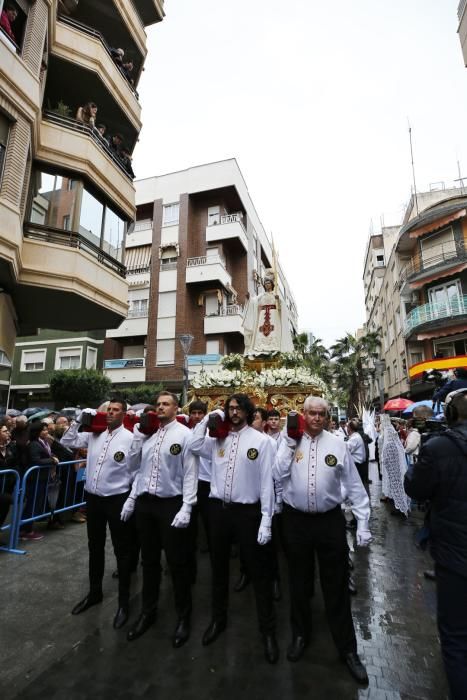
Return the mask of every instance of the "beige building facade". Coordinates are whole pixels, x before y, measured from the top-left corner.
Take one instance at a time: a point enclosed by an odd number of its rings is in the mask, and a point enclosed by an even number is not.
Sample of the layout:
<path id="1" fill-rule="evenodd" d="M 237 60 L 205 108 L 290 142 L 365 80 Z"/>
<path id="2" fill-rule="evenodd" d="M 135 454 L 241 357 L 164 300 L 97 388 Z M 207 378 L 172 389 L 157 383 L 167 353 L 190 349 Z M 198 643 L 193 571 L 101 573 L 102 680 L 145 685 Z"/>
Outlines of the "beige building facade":
<path id="1" fill-rule="evenodd" d="M 135 216 L 135 191 L 129 158 L 141 128 L 141 109 L 136 88 L 146 55 L 145 26 L 163 20 L 163 0 L 92 0 L 0 0 L 3 23 L 0 32 L 0 347 L 5 367 L 12 358 L 16 335 L 34 333 L 38 327 L 72 330 L 117 327 L 127 313 L 127 285 L 124 261 L 126 229 Z M 97 105 L 97 113 L 89 118 L 89 109 L 80 119 L 78 109 L 91 102 Z M 115 49 L 121 47 L 130 63 L 123 69 Z M 121 147 L 109 139 L 117 133 Z M 101 121 L 105 129 L 97 130 Z"/>

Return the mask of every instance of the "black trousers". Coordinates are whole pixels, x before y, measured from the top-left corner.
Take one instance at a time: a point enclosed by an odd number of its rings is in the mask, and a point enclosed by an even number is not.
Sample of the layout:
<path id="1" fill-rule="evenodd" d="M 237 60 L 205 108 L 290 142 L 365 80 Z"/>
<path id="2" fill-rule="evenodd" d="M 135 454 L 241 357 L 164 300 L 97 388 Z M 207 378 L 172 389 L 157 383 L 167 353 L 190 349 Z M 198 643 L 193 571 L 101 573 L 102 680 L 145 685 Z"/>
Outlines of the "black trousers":
<path id="1" fill-rule="evenodd" d="M 117 560 L 119 596 L 119 606 L 128 605 L 130 590 L 130 570 L 131 548 L 130 526 L 121 520 L 120 516 L 123 505 L 130 492 L 106 497 L 94 495 L 85 491 L 87 510 L 87 526 L 89 557 L 89 577 L 91 594 L 101 595 L 102 591 L 102 583 L 105 566 L 105 547 L 107 528 L 109 526 L 114 552 Z"/>
<path id="2" fill-rule="evenodd" d="M 340 506 L 326 513 L 308 514 L 284 504 L 282 516 L 283 534 L 289 573 L 289 583 L 291 607 L 290 612 L 293 637 L 302 636 L 308 641 L 311 635 L 312 623 L 310 596 L 310 582 L 313 578 L 313 552 L 317 555 L 326 614 L 334 641 L 341 655 L 357 649 L 348 588 L 348 547 L 346 538 L 345 521 Z"/>
<path id="3" fill-rule="evenodd" d="M 153 613 L 157 608 L 161 579 L 161 553 L 164 548 L 171 575 L 175 601 L 175 606 L 178 618 L 187 618 L 191 613 L 192 606 L 191 591 L 191 561 L 190 554 L 192 543 L 192 535 L 189 528 L 176 528 L 171 526 L 173 519 L 182 506 L 183 502 L 182 495 L 170 498 L 162 498 L 145 493 L 137 498 L 135 510 L 136 522 L 140 540 L 141 548 L 143 575 L 142 608 L 144 613 Z"/>
<path id="4" fill-rule="evenodd" d="M 442 655 L 450 689 L 451 700 L 464 700 L 467 692 L 467 608 L 466 604 L 467 594 L 467 578 L 436 564 L 437 605 L 438 611 L 438 626 L 440 635 Z"/>
<path id="5" fill-rule="evenodd" d="M 369 476 L 369 465 L 368 461 L 366 461 L 362 463 L 355 463 L 358 472 L 363 484 L 365 485 L 368 484 Z"/>
<path id="6" fill-rule="evenodd" d="M 208 505 L 210 489 L 210 482 L 198 480 L 197 499 L 197 503 L 193 508 L 189 528 L 191 536 L 190 558 L 191 560 L 191 579 L 193 583 L 196 581 L 197 573 L 197 544 L 199 528 L 199 518 L 201 519 L 205 532 L 208 549 L 210 549 L 209 538 L 209 526 Z"/>
<path id="7" fill-rule="evenodd" d="M 12 496 L 8 493 L 0 493 L 0 527 L 3 526 L 8 514 L 11 505 L 13 501 Z"/>
<path id="8" fill-rule="evenodd" d="M 227 618 L 229 590 L 229 571 L 231 546 L 234 541 L 238 544 L 242 558 L 253 583 L 260 631 L 264 635 L 274 634 L 275 628 L 275 618 L 271 571 L 271 551 L 270 544 L 262 546 L 257 543 L 257 539 L 261 518 L 260 504 L 224 504 L 221 500 L 210 498 L 209 503 L 209 514 L 212 570 L 212 619 L 222 621 Z"/>

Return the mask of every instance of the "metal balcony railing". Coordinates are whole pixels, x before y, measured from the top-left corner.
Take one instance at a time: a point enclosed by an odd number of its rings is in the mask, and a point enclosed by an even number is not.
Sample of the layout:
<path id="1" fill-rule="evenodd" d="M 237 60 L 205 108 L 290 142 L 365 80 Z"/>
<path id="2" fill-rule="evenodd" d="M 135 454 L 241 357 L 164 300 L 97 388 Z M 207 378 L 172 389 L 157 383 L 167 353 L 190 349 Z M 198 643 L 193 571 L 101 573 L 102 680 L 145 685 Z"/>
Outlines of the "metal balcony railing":
<path id="1" fill-rule="evenodd" d="M 140 220 L 135 222 L 133 228 L 131 232 L 133 233 L 134 232 L 146 230 L 152 230 L 153 226 L 153 220 L 151 219 L 147 219 L 143 220 Z"/>
<path id="2" fill-rule="evenodd" d="M 47 110 L 43 110 L 43 116 L 44 120 L 79 133 L 84 133 L 94 140 L 94 141 L 120 169 L 130 181 L 133 181 L 124 164 L 118 156 L 111 150 L 106 141 L 95 128 L 69 117 L 62 116 L 54 112 Z"/>
<path id="3" fill-rule="evenodd" d="M 125 277 L 126 273 L 126 269 L 124 265 L 112 257 L 82 235 L 76 232 L 63 230 L 28 222 L 24 224 L 23 233 L 24 237 L 27 238 L 63 245 L 83 250 L 91 254 L 100 263 L 116 272 L 120 277 Z"/>
<path id="4" fill-rule="evenodd" d="M 193 267 L 206 265 L 211 264 L 221 264 L 225 269 L 226 265 L 225 259 L 218 255 L 214 255 L 210 256 L 200 256 L 187 259 L 187 267 Z"/>
<path id="5" fill-rule="evenodd" d="M 442 267 L 448 262 L 456 263 L 457 261 L 462 262 L 467 260 L 467 252 L 462 241 L 457 241 L 441 246 L 441 251 L 435 255 L 425 256 L 419 254 L 415 257 L 401 270 L 400 279 L 402 282 L 414 276 L 430 271 L 436 271 L 437 267 Z"/>
<path id="6" fill-rule="evenodd" d="M 144 308 L 146 309 L 129 309 L 128 313 L 127 314 L 127 318 L 138 318 L 147 317 L 148 315 L 148 308 Z"/>
<path id="7" fill-rule="evenodd" d="M 243 315 L 243 306 L 238 304 L 232 304 L 217 310 L 219 311 L 212 313 L 206 315 L 212 317 L 221 317 L 228 316 Z"/>
<path id="8" fill-rule="evenodd" d="M 129 268 L 127 268 L 126 272 L 127 276 L 148 273 L 150 272 L 150 267 L 149 265 L 147 266 L 137 266 Z"/>
<path id="9" fill-rule="evenodd" d="M 407 317 L 404 324 L 404 335 L 407 336 L 416 328 L 427 323 L 434 322 L 459 316 L 467 315 L 467 295 L 458 296 L 444 303 L 428 303 L 417 307 L 410 312 Z"/>

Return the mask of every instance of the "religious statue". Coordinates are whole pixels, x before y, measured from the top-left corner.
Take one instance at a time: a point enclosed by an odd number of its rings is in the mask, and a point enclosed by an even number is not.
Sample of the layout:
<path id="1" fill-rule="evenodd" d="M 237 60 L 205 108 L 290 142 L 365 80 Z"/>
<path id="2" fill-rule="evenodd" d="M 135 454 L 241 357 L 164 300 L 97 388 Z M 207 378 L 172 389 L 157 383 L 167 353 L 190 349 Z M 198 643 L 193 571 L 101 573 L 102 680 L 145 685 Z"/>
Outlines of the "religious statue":
<path id="1" fill-rule="evenodd" d="M 254 297 L 247 296 L 247 302 L 243 319 L 243 324 L 245 347 L 244 355 L 252 358 L 262 355 L 273 355 L 279 352 L 293 352 L 293 346 L 286 305 L 280 301 L 279 297 L 275 290 L 274 271 L 267 269 L 263 281 L 264 293 Z"/>

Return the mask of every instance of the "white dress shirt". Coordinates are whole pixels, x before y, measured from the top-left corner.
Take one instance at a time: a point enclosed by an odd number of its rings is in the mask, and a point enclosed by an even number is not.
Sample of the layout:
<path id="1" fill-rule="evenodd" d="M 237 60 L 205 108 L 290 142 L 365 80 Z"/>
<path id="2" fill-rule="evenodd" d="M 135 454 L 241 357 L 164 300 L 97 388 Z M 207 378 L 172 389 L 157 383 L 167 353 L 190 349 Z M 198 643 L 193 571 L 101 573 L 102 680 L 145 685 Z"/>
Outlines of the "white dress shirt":
<path id="1" fill-rule="evenodd" d="M 211 482 L 211 462 L 209 458 L 202 456 L 195 456 L 199 464 L 199 468 L 198 479 L 202 481 Z"/>
<path id="2" fill-rule="evenodd" d="M 174 420 L 161 427 L 150 437 L 144 435 L 135 427 L 134 438 L 130 454 L 130 461 L 138 470 L 132 487 L 131 496 L 135 498 L 144 493 L 155 495 L 162 498 L 168 498 L 182 495 L 184 504 L 191 506 L 196 504 L 197 496 L 198 464 L 189 449 L 191 430 Z"/>
<path id="3" fill-rule="evenodd" d="M 136 470 L 130 465 L 129 456 L 131 446 L 133 439 L 133 434 L 122 425 L 111 432 L 108 429 L 99 434 L 88 432 L 78 433 L 79 423 L 73 423 L 60 440 L 61 444 L 72 449 L 87 448 L 86 474 L 85 489 L 89 493 L 104 497 L 120 494 L 130 490 Z"/>
<path id="4" fill-rule="evenodd" d="M 352 503 L 352 509 L 358 521 L 367 529 L 370 512 L 369 499 L 345 442 L 327 431 L 322 431 L 318 436 L 312 437 L 306 432 L 295 448 L 290 447 L 285 440 L 281 441 L 275 468 L 275 477 L 283 480 L 283 501 L 297 510 L 309 513 L 321 513 L 329 511 L 343 502 L 342 488 Z"/>
<path id="5" fill-rule="evenodd" d="M 224 440 L 213 438 L 206 435 L 208 416 L 194 428 L 190 447 L 194 455 L 210 458 L 212 468 L 210 497 L 219 499 L 225 502 L 252 504 L 260 501 L 263 518 L 268 519 L 270 524 L 274 510 L 274 485 L 272 475 L 272 469 L 276 458 L 275 445 L 272 440 L 250 426 L 246 426 L 238 431 L 231 431 Z"/>
<path id="6" fill-rule="evenodd" d="M 355 463 L 360 464 L 364 463 L 366 460 L 366 454 L 365 445 L 362 436 L 357 432 L 353 432 L 349 437 L 346 443 L 352 456 Z"/>

